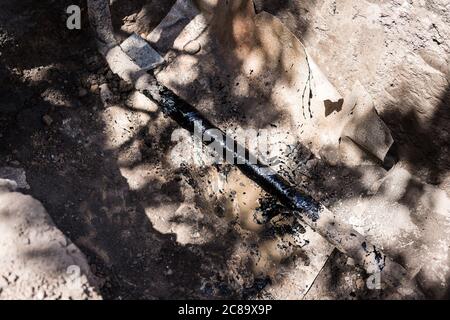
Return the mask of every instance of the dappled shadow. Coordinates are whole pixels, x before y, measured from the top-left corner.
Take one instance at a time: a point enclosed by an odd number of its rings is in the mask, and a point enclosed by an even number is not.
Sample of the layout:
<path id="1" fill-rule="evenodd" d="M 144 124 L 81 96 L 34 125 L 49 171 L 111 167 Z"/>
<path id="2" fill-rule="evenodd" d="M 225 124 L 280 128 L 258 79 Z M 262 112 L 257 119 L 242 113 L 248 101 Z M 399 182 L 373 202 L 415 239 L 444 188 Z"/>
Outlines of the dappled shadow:
<path id="1" fill-rule="evenodd" d="M 306 13 L 317 5 L 317 1 L 310 1 L 306 2 L 300 1 L 289 1 L 267 0 L 254 0 L 256 12 L 266 11 L 281 19 L 286 26 L 297 36 L 301 39 L 306 36 L 309 31 L 309 22 L 304 17 Z"/>
<path id="2" fill-rule="evenodd" d="M 6 163 L 12 154 L 26 169 L 32 195 L 41 200 L 60 229 L 79 246 L 87 256 L 94 273 L 103 281 L 102 292 L 105 298 L 250 298 L 261 293 L 269 282 L 267 274 L 245 275 L 255 280 L 249 286 L 236 279 L 228 263 L 242 239 L 240 233 L 224 217 L 223 208 L 212 209 L 214 203 L 202 188 L 202 172 L 194 168 L 172 170 L 166 156 L 173 145 L 169 142 L 176 123 L 168 121 L 154 133 L 143 126 L 132 137 L 115 150 L 105 151 L 105 124 L 102 118 L 104 108 L 95 94 L 79 97 L 80 79 L 95 78 L 98 83 L 111 83 L 112 79 L 106 79 L 107 68 L 96 53 L 87 28 L 73 32 L 61 27 L 64 21 L 47 19 L 42 30 L 20 36 L 14 35 L 14 28 L 6 28 L 13 39 L 18 37 L 20 44 L 18 48 L 2 49 L 2 57 L 9 65 L 0 64 L 0 80 L 9 85 L 2 87 L 0 121 L 4 144 L 0 149 L 0 164 Z M 206 116 L 224 129 L 231 124 L 235 126 L 265 128 L 274 125 L 285 117 L 282 110 L 270 109 L 271 101 L 263 97 L 273 90 L 271 79 L 250 90 L 252 96 L 236 95 L 233 90 L 242 83 L 237 79 L 238 73 L 221 71 L 222 67 L 232 63 L 234 70 L 240 70 L 242 63 L 236 56 L 220 57 L 206 65 L 201 63 L 205 57 L 200 53 L 194 57 L 199 62 L 200 76 L 192 82 L 208 81 L 213 92 L 202 91 L 192 94 L 192 83 L 174 84 L 174 88 L 195 105 L 209 99 L 211 103 Z M 195 201 L 204 213 L 221 218 L 228 231 L 217 235 L 205 243 L 180 245 L 174 233 L 158 231 L 149 219 L 147 210 L 162 211 L 162 205 L 179 205 L 185 200 L 183 190 L 187 183 L 195 192 Z M 303 159 L 300 167 L 287 169 L 283 175 L 300 188 L 328 205 L 346 197 L 353 197 L 365 192 L 368 187 L 360 182 L 363 175 L 357 170 L 343 166 L 332 167 L 310 156 Z M 424 151 L 397 154 L 402 160 L 404 154 L 412 164 L 429 168 L 432 179 L 439 179 L 449 168 L 428 159 L 445 159 L 446 149 L 435 148 L 449 139 L 438 140 L 426 155 L 423 162 L 416 162 Z M 134 169 L 143 164 L 152 166 L 161 171 L 165 181 L 150 179 L 137 189 L 131 189 L 129 183 L 120 173 L 123 168 Z M 424 139 L 420 145 L 428 145 L 426 137 L 435 136 L 435 128 L 444 129 L 448 121 L 448 92 L 432 121 L 428 127 L 407 126 Z M 403 131 L 397 131 L 398 123 L 408 123 L 414 116 L 387 115 L 381 115 L 393 131 L 394 138 L 401 147 L 409 146 L 416 141 Z M 113 6 L 116 27 L 120 27 L 123 16 L 139 13 L 144 1 L 137 1 L 129 4 L 117 0 Z M 53 100 L 46 101 L 41 95 L 46 88 L 56 88 L 78 103 L 71 107 L 61 108 Z M 37 80 L 24 83 L 22 75 L 13 72 L 11 68 L 26 69 L 49 65 L 54 71 Z M 141 158 L 125 165 L 118 165 L 119 155 L 139 140 L 143 142 L 140 146 Z M 75 139 L 68 135 L 63 123 L 64 119 L 78 119 L 80 132 Z M 273 227 L 268 223 L 256 236 L 253 245 L 274 237 Z M 40 1 L 38 5 L 30 7 L 43 15 L 49 11 L 64 12 L 60 7 L 54 8 L 46 1 Z M 175 217 L 169 222 L 175 224 L 197 225 L 198 221 Z M 170 6 L 168 1 L 161 6 L 162 10 L 149 25 L 154 27 Z M 273 2 L 263 7 L 273 13 L 285 9 L 284 5 L 276 6 Z M 339 275 L 333 275 L 327 287 L 331 290 L 340 284 Z M 301 252 L 297 252 L 282 261 L 289 268 Z M 47 126 L 42 122 L 42 116 L 50 114 L 54 121 L 53 125 Z M 225 45 L 237 50 L 236 43 L 231 38 Z M 150 114 L 149 126 L 157 122 L 156 114 Z M 364 291 L 356 298 L 367 298 L 372 296 Z M 210 232 L 216 227 L 201 220 Z M 51 35 L 51 30 L 59 30 L 57 36 Z M 84 52 L 87 59 L 80 58 L 80 51 Z M 154 5 L 154 1 L 146 1 L 146 6 Z M 302 26 L 302 33 L 307 31 L 306 25 Z M 119 97 L 128 93 L 116 92 Z M 136 31 L 147 32 L 139 27 Z"/>
<path id="3" fill-rule="evenodd" d="M 444 191 L 449 192 L 443 180 L 448 179 L 450 164 L 448 157 L 449 101 L 449 87 L 443 93 L 431 116 L 426 120 L 406 105 L 399 105 L 410 112 L 402 113 L 398 105 L 383 106 L 384 113 L 380 115 L 389 127 L 396 143 L 390 153 L 399 163 L 400 167 L 408 170 L 411 174 L 405 172 L 391 177 L 389 181 L 379 188 L 372 204 L 381 206 L 381 210 L 386 207 L 375 199 L 383 199 L 407 208 L 412 225 L 420 230 L 419 236 L 405 230 L 395 236 L 405 237 L 405 245 L 400 247 L 392 246 L 388 239 L 383 239 L 385 250 L 393 259 L 402 265 L 418 267 L 417 274 L 407 288 L 418 291 L 404 291 L 404 295 L 392 289 L 370 291 L 361 281 L 365 280 L 363 269 L 354 273 L 354 267 L 349 265 L 346 257 L 339 253 L 335 253 L 335 258 L 330 259 L 307 298 L 322 296 L 331 298 L 366 299 L 449 299 L 448 282 L 441 280 L 448 277 L 445 270 L 449 260 L 444 251 L 439 251 L 438 242 L 448 243 L 448 223 L 445 217 L 449 209 L 440 199 Z M 443 189 L 433 189 L 425 183 L 434 184 Z M 369 200 L 373 197 L 372 193 L 361 198 Z M 397 208 L 396 216 L 401 216 L 400 207 Z M 336 198 L 345 200 L 345 195 L 341 194 Z M 334 192 L 329 188 L 325 193 Z M 393 219 L 385 224 L 394 223 Z M 398 164 L 393 170 L 398 169 Z M 408 94 L 405 90 L 404 95 Z"/>
<path id="4" fill-rule="evenodd" d="M 450 86 L 448 86 L 440 98 L 440 103 L 436 105 L 431 117 L 418 114 L 414 107 L 410 105 L 402 99 L 398 99 L 399 103 L 404 110 L 410 110 L 406 112 L 402 112 L 398 105 L 388 105 L 384 107 L 384 112 L 380 115 L 389 127 L 396 143 L 396 157 L 401 159 L 407 162 L 413 172 L 427 182 L 433 184 L 440 185 L 450 172 L 450 162 L 449 158 L 450 140 Z M 407 90 L 401 94 L 408 95 Z"/>
<path id="5" fill-rule="evenodd" d="M 34 60 L 35 51 L 30 50 L 31 56 L 27 56 L 26 47 L 2 48 L 2 53 L 9 65 L 2 65 L 2 82 L 15 86 L 14 94 L 2 97 L 2 102 L 18 102 L 22 92 L 29 92 L 29 96 L 23 95 L 23 104 L 1 110 L 2 121 L 7 124 L 2 130 L 1 165 L 13 159 L 25 168 L 33 196 L 42 201 L 59 228 L 82 249 L 87 256 L 94 274 L 100 279 L 102 293 L 105 298 L 239 298 L 256 294 L 264 285 L 249 286 L 248 290 L 227 274 L 227 264 L 239 238 L 232 229 L 222 237 L 201 245 L 179 245 L 174 234 L 163 234 L 154 229 L 147 216 L 143 206 L 158 208 L 162 201 L 153 198 L 144 188 L 139 191 L 130 190 L 128 183 L 121 175 L 116 152 L 105 150 L 104 125 L 102 119 L 103 107 L 97 97 L 90 93 L 79 95 L 79 88 L 86 87 L 84 80 L 94 79 L 98 85 L 105 81 L 106 68 L 97 55 L 91 42 L 80 43 L 72 40 L 70 31 L 62 27 L 64 37 L 51 40 L 49 30 L 58 28 L 58 21 L 49 20 L 49 28 L 32 35 L 51 43 L 39 48 L 39 54 Z M 166 176 L 167 181 L 160 189 L 177 205 L 183 200 L 176 171 L 173 176 Z M 61 99 L 50 99 L 41 93 L 58 86 L 67 99 L 77 101 L 76 105 L 60 105 Z M 42 66 L 52 71 L 46 74 L 37 68 L 34 78 L 27 83 L 21 73 L 11 73 L 12 68 L 28 71 L 33 68 Z M 76 60 L 66 61 L 67 55 L 60 55 L 60 51 L 51 51 L 56 45 L 71 56 L 80 52 L 80 47 L 91 59 L 87 61 L 78 56 Z M 144 130 L 139 135 L 150 144 L 163 144 L 146 135 Z M 162 136 L 164 140 L 169 139 L 174 124 L 170 124 Z M 47 252 L 36 252 L 29 255 L 45 259 Z M 156 156 L 148 152 L 142 159 L 155 161 Z M 33 121 L 27 121 L 22 112 L 29 114 Z M 43 116 L 49 116 L 53 121 L 44 123 Z M 82 37 L 90 38 L 89 34 L 81 30 Z M 27 34 L 20 41 L 28 42 Z M 41 104 L 45 106 L 40 110 L 35 106 Z M 72 127 L 68 126 L 66 120 L 71 120 Z"/>
<path id="6" fill-rule="evenodd" d="M 166 15 L 176 0 L 159 1 L 157 0 L 136 0 L 132 1 L 122 0 L 114 0 L 111 5 L 111 11 L 114 29 L 118 40 L 124 40 L 130 34 L 131 30 L 140 34 L 147 34 L 156 27 L 159 23 Z"/>
<path id="7" fill-rule="evenodd" d="M 222 128 L 247 128 L 258 129 L 275 128 L 282 123 L 289 122 L 289 112 L 286 108 L 280 107 L 272 102 L 277 93 L 277 86 L 293 86 L 292 72 L 289 72 L 293 65 L 288 56 L 288 47 L 282 43 L 269 53 L 267 35 L 256 26 L 251 1 L 239 1 L 239 6 L 229 4 L 225 2 L 219 2 L 218 7 L 212 10 L 212 15 L 207 18 L 210 22 L 207 32 L 191 42 L 201 43 L 201 51 L 193 55 L 187 52 L 169 51 L 167 58 L 176 57 L 172 65 L 157 74 L 159 79 L 210 119 L 214 119 L 214 124 Z M 179 77 L 174 76 L 180 68 L 186 68 L 186 74 Z M 299 85 L 298 92 L 305 90 Z M 255 63 L 255 67 L 250 66 Z"/>

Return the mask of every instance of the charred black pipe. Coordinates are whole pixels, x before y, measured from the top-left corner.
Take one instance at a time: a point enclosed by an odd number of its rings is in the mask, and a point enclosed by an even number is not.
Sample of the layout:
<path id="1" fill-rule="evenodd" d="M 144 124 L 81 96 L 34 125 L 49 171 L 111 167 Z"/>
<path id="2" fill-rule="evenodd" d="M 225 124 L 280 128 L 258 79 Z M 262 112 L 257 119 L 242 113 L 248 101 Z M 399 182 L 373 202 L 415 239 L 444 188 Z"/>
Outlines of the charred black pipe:
<path id="1" fill-rule="evenodd" d="M 215 126 L 198 111 L 167 88 L 159 84 L 159 98 L 157 102 L 162 109 L 163 113 L 171 118 L 188 131 L 194 134 L 195 128 L 200 131 L 203 142 L 207 145 L 214 141 L 220 144 L 225 159 L 232 159 L 232 164 L 236 165 L 245 175 L 254 181 L 267 192 L 275 196 L 284 205 L 291 209 L 295 212 L 299 211 L 313 221 L 319 220 L 320 204 L 311 197 L 292 187 L 285 179 L 275 172 L 267 165 L 263 163 L 250 153 L 248 149 L 240 145 L 237 141 L 228 139 L 223 131 Z M 155 102 L 155 98 L 149 90 L 144 90 L 144 94 Z M 251 160 L 256 158 L 256 162 Z"/>

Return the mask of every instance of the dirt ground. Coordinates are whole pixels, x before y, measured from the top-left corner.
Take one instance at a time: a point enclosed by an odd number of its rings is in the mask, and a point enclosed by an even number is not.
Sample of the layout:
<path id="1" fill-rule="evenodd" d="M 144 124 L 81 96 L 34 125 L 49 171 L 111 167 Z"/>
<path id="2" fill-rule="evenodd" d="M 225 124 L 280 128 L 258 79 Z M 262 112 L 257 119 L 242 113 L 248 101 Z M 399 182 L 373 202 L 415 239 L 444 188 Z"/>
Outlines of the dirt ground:
<path id="1" fill-rule="evenodd" d="M 82 31 L 69 31 L 65 26 L 66 15 L 64 9 L 73 2 L 36 1 L 2 1 L 0 13 L 1 37 L 1 69 L 0 166 L 19 167 L 25 169 L 30 190 L 26 191 L 42 202 L 56 224 L 87 256 L 93 273 L 99 279 L 102 297 L 108 299 L 239 298 L 256 295 L 269 281 L 265 278 L 257 278 L 249 283 L 239 281 L 239 275 L 229 271 L 230 257 L 237 240 L 236 230 L 226 225 L 220 240 L 213 240 L 201 245 L 180 245 L 173 234 L 162 234 L 154 228 L 147 217 L 142 204 L 159 203 L 146 190 L 131 190 L 119 169 L 119 152 L 108 150 L 105 124 L 103 120 L 104 105 L 99 96 L 99 85 L 109 82 L 116 100 L 124 102 L 129 98 L 131 88 L 121 85 L 119 80 L 111 75 L 96 48 L 85 18 Z M 163 159 L 168 148 L 173 144 L 170 140 L 175 124 L 166 119 L 158 141 L 143 129 L 136 133 L 142 153 L 140 161 L 152 166 L 164 179 L 158 186 L 165 197 L 165 203 L 181 203 L 185 196 L 180 189 L 189 187 L 194 181 L 189 170 L 167 170 Z M 151 23 L 155 26 L 171 7 L 170 2 L 155 2 L 152 7 L 159 12 Z M 222 208 L 217 208 L 217 215 L 223 215 Z M 252 279 L 254 275 L 241 275 Z M 134 132 L 136 128 L 124 128 Z"/>
<path id="2" fill-rule="evenodd" d="M 304 250 L 305 238 L 293 240 L 288 237 L 305 227 L 281 215 L 281 223 L 261 224 L 250 214 L 237 217 L 233 215 L 233 202 L 246 201 L 251 194 L 262 216 L 284 211 L 275 201 L 228 165 L 205 168 L 174 167 L 169 158 L 169 154 L 177 142 L 170 139 L 178 126 L 158 112 L 135 112 L 129 107 L 135 94 L 130 86 L 111 73 L 97 49 L 87 22 L 84 2 L 80 4 L 83 9 L 82 30 L 68 30 L 65 26 L 66 19 L 65 8 L 80 1 L 26 0 L 5 0 L 0 2 L 0 167 L 23 168 L 30 188 L 21 191 L 41 201 L 58 228 L 86 254 L 92 273 L 98 278 L 101 295 L 105 299 L 191 299 L 269 298 L 278 296 L 268 288 L 293 269 L 314 265 Z M 330 164 L 317 158 L 302 146 L 296 152 L 296 162 L 306 175 L 292 178 L 298 186 L 329 206 L 352 192 L 365 195 L 370 192 L 370 186 L 361 182 L 364 175 L 359 169 Z M 322 258 L 328 262 L 312 288 L 287 288 L 286 292 L 309 298 L 332 298 L 345 299 L 397 297 L 390 292 L 372 292 L 364 286 L 364 272 L 351 264 L 344 255 L 331 248 Z M 387 121 L 400 148 L 395 158 L 404 158 L 424 171 L 422 181 L 444 188 L 447 184 L 448 154 L 433 145 L 424 152 L 413 152 L 417 146 L 408 147 L 411 139 L 403 132 L 416 128 L 405 119 L 400 127 Z M 120 35 L 126 37 L 127 24 L 140 33 L 148 33 L 163 19 L 175 1 L 138 0 L 127 3 L 118 0 L 113 3 L 113 17 Z M 257 7 L 281 16 L 295 34 L 306 32 L 308 21 L 299 19 L 295 26 L 289 25 L 288 6 L 270 1 L 257 1 Z M 210 180 L 213 175 L 237 180 L 238 189 L 215 192 Z M 434 122 L 439 130 L 430 127 L 418 134 L 437 137 L 437 146 L 445 144 L 445 123 L 436 117 Z M 231 120 L 247 122 L 230 109 L 227 119 L 219 122 L 225 125 Z M 448 119 L 448 93 L 442 100 L 443 118 Z M 142 19 L 137 14 L 144 4 L 153 10 Z M 223 93 L 219 100 L 228 98 L 227 84 L 215 89 Z M 380 178 L 386 174 L 385 168 L 375 169 L 374 177 Z M 434 291 L 425 286 L 427 297 L 435 297 Z M 292 177 L 292 168 L 285 168 L 287 178 Z M 286 220 L 292 225 L 288 231 L 284 226 Z M 434 157 L 436 165 L 429 164 L 427 160 Z M 266 249 L 270 245 L 278 246 L 278 250 Z"/>

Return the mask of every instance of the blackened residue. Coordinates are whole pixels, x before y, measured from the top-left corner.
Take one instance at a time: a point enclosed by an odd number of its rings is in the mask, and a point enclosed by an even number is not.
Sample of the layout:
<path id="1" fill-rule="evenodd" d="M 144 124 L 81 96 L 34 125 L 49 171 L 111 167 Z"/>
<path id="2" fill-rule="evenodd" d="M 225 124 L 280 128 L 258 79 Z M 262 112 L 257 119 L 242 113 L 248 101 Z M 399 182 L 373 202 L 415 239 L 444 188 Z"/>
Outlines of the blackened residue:
<path id="1" fill-rule="evenodd" d="M 385 266 L 385 262 L 386 256 L 384 256 L 381 252 L 377 250 L 375 246 L 374 247 L 373 252 L 375 256 L 375 259 L 377 263 L 380 270 L 383 270 Z"/>
<path id="2" fill-rule="evenodd" d="M 270 196 L 265 196 L 259 199 L 259 206 L 254 213 L 254 217 L 255 221 L 259 224 L 264 224 L 268 223 L 271 219 L 287 210 L 285 206 L 284 206 L 278 201 L 274 197 Z"/>
<path id="3" fill-rule="evenodd" d="M 232 154 L 234 162 L 239 169 L 248 177 L 254 181 L 267 192 L 275 196 L 284 205 L 298 213 L 301 213 L 301 217 L 305 217 L 314 222 L 321 218 L 319 216 L 321 205 L 310 196 L 301 192 L 295 188 L 281 176 L 259 161 L 255 164 L 249 159 L 257 159 L 246 148 L 245 152 L 245 156 L 236 151 L 237 141 L 230 144 L 226 143 L 225 133 L 216 127 L 204 117 L 193 107 L 163 86 L 159 85 L 159 95 L 151 96 L 152 90 L 147 90 L 143 92 L 161 106 L 163 112 L 174 120 L 184 128 L 193 133 L 195 126 L 201 124 L 200 129 L 202 135 L 207 135 L 210 130 L 222 133 L 222 141 L 216 141 L 222 144 L 223 152 Z M 209 138 L 214 139 L 214 135 L 210 135 Z"/>
<path id="4" fill-rule="evenodd" d="M 365 252 L 367 252 L 367 243 L 365 242 L 364 241 L 361 245 Z"/>
<path id="5" fill-rule="evenodd" d="M 280 203 L 277 199 L 270 195 L 268 195 L 259 199 L 260 206 L 255 211 L 254 217 L 256 222 L 260 224 L 266 224 L 270 222 L 266 227 L 261 234 L 261 237 L 270 239 L 277 237 L 283 237 L 287 235 L 291 236 L 292 241 L 283 242 L 284 247 L 279 249 L 286 249 L 291 246 L 302 247 L 309 244 L 309 241 L 304 239 L 301 235 L 306 233 L 306 230 L 299 218 L 297 218 L 298 213 L 293 215 L 293 211 Z"/>
<path id="6" fill-rule="evenodd" d="M 253 285 L 244 289 L 242 295 L 243 295 L 243 299 L 249 299 L 255 296 L 260 292 L 265 289 L 268 285 L 273 284 L 269 276 L 261 278 L 256 278 L 254 281 Z"/>

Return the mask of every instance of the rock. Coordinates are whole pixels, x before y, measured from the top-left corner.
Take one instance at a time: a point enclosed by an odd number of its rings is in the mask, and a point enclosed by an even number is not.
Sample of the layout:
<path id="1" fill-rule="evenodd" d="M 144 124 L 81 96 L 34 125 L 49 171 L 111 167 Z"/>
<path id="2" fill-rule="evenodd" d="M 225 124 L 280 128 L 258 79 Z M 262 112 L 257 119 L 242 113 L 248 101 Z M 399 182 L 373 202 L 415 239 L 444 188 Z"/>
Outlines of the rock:
<path id="1" fill-rule="evenodd" d="M 33 198 L 17 192 L 3 191 L 0 195 L 0 247 L 2 248 L 0 256 L 0 299 L 42 299 L 46 298 L 53 299 L 101 299 L 95 284 L 96 280 L 90 270 L 86 259 L 79 249 L 72 244 L 67 247 L 70 242 L 56 227 L 40 202 Z M 69 246 L 74 249 L 68 250 Z"/>
<path id="2" fill-rule="evenodd" d="M 114 149 L 119 147 L 128 141 L 131 141 L 140 128 L 141 124 L 137 122 L 139 115 L 124 108 L 116 106 L 111 106 L 106 108 L 102 114 L 102 118 L 105 124 L 105 129 L 107 134 L 107 138 L 105 142 L 108 149 Z M 144 116 L 149 117 L 145 113 Z"/>
<path id="3" fill-rule="evenodd" d="M 15 183 L 17 188 L 25 189 L 29 189 L 30 187 L 27 182 L 26 177 L 25 170 L 21 168 L 5 167 L 0 167 L 0 179 L 7 179 L 14 182 Z"/>
<path id="4" fill-rule="evenodd" d="M 183 48 L 184 51 L 189 54 L 194 55 L 201 51 L 201 45 L 199 42 L 195 41 L 190 41 L 192 42 L 187 43 Z"/>
<path id="5" fill-rule="evenodd" d="M 172 48 L 176 50 L 182 51 L 184 46 L 192 39 L 194 39 L 200 35 L 206 28 L 208 23 L 204 15 L 198 13 L 200 13 L 196 5 L 193 1 L 189 1 L 177 0 L 167 15 L 160 23 L 146 38 L 157 51 L 164 55 Z"/>
<path id="6" fill-rule="evenodd" d="M 155 112 L 158 110 L 158 106 L 151 100 L 147 97 L 141 93 L 137 91 L 136 91 L 131 94 L 127 100 L 127 106 L 136 110 L 147 112 Z"/>
<path id="7" fill-rule="evenodd" d="M 49 126 L 53 123 L 53 119 L 48 115 L 44 115 L 42 119 L 44 123 L 48 126 Z"/>
<path id="8" fill-rule="evenodd" d="M 405 169 L 405 163 L 399 162 L 389 171 L 386 176 L 374 184 L 373 189 L 376 189 L 371 196 L 342 199 L 332 207 L 333 212 L 344 221 L 366 236 L 369 241 L 380 247 L 392 257 L 401 256 L 403 264 L 416 279 L 421 288 L 425 290 L 428 296 L 441 299 L 445 297 L 449 286 L 450 272 L 447 267 L 450 263 L 448 252 L 450 245 L 450 199 L 444 191 L 434 186 L 422 183 L 419 179 Z"/>
<path id="9" fill-rule="evenodd" d="M 150 46 L 144 39 L 144 38 L 139 36 L 135 33 L 134 33 L 119 45 L 125 53 L 143 70 L 151 70 L 155 68 L 164 62 L 164 60 L 157 51 Z"/>
<path id="10" fill-rule="evenodd" d="M 93 93 L 97 93 L 99 89 L 99 86 L 96 84 L 92 84 L 90 88 L 90 91 Z"/>
<path id="11" fill-rule="evenodd" d="M 352 91 L 352 97 L 348 98 L 352 102 L 353 108 L 351 108 L 347 121 L 343 129 L 341 138 L 349 138 L 351 142 L 360 147 L 361 151 L 365 151 L 383 162 L 389 150 L 394 142 L 389 129 L 383 121 L 379 117 L 374 107 L 372 99 L 363 86 L 358 82 L 356 82 Z"/>
<path id="12" fill-rule="evenodd" d="M 4 192 L 15 191 L 17 188 L 18 187 L 16 182 L 8 179 L 1 179 L 0 177 L 0 193 Z"/>
<path id="13" fill-rule="evenodd" d="M 420 1 L 370 1 L 366 0 L 330 1 L 320 1 L 321 5 L 311 2 L 292 1 L 278 10 L 277 0 L 260 0 L 263 9 L 275 13 L 298 37 L 303 36 L 305 30 L 317 30 L 303 39 L 308 52 L 323 69 L 326 75 L 345 97 L 349 95 L 355 82 L 360 81 L 367 91 L 372 96 L 376 110 L 389 127 L 397 143 L 400 160 L 408 160 L 415 169 L 413 173 L 428 183 L 440 184 L 448 177 L 448 152 L 446 147 L 448 139 L 448 91 L 450 48 L 450 13 L 447 1 L 438 0 Z M 335 8 L 330 11 L 330 3 L 334 3 Z M 424 163 L 417 164 L 419 160 Z"/>

